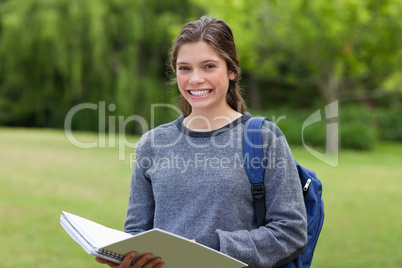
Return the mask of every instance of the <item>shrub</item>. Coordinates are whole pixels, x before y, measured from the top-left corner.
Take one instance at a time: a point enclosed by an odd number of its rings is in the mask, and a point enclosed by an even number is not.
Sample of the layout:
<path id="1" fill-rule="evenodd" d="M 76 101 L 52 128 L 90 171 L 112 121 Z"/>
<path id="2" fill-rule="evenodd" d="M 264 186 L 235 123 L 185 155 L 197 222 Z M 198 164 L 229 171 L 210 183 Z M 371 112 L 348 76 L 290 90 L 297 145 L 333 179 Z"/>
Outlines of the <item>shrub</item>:
<path id="1" fill-rule="evenodd" d="M 374 119 L 370 110 L 361 106 L 346 106 L 346 107 L 340 107 L 339 125 L 340 143 L 342 148 L 348 148 L 362 150 L 369 150 L 373 149 L 376 143 L 377 139 L 377 133 L 374 122 Z"/>
<path id="2" fill-rule="evenodd" d="M 297 112 L 290 110 L 285 110 L 277 110 L 273 113 L 272 111 L 266 112 L 250 112 L 256 117 L 267 117 L 279 127 L 286 137 L 289 144 L 296 145 L 302 145 L 301 134 L 301 128 L 303 120 L 301 116 L 297 116 Z"/>
<path id="3" fill-rule="evenodd" d="M 277 125 L 285 135 L 289 144 L 294 145 L 302 145 L 304 140 L 305 145 L 312 147 L 325 147 L 327 138 L 327 126 L 328 122 L 324 113 L 324 109 L 318 109 L 321 113 L 321 120 L 308 125 L 303 128 L 303 125 L 306 121 L 315 111 L 309 111 L 281 110 L 274 113 L 264 112 L 252 113 L 256 116 L 266 116 L 275 122 L 281 116 L 286 116 L 286 119 L 277 121 Z M 377 138 L 377 133 L 374 122 L 373 114 L 367 109 L 361 106 L 341 106 L 339 109 L 338 123 L 340 147 L 345 148 L 361 150 L 370 150 L 374 148 Z"/>
<path id="4" fill-rule="evenodd" d="M 402 142 L 402 122 L 401 118 L 402 114 L 402 107 L 395 106 L 388 109 L 379 109 L 375 110 L 374 115 L 375 113 L 376 124 L 378 131 L 380 140 L 384 140 Z"/>

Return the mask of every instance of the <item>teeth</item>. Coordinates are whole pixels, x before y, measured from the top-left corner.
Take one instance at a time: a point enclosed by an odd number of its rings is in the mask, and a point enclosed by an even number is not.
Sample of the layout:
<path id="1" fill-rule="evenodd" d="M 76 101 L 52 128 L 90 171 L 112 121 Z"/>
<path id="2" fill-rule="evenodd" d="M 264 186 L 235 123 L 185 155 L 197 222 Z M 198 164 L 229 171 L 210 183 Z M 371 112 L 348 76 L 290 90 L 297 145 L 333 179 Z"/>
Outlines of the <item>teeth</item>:
<path id="1" fill-rule="evenodd" d="M 200 96 L 209 94 L 211 90 L 198 90 L 196 91 L 190 91 L 191 94 L 195 96 Z"/>

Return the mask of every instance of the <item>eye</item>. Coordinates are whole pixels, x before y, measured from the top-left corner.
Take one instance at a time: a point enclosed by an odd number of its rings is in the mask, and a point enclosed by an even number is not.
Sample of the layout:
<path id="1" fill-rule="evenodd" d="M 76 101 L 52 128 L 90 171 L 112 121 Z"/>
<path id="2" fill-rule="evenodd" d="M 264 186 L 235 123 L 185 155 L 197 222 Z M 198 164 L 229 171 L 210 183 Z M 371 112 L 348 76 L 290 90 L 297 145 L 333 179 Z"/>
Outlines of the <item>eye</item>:
<path id="1" fill-rule="evenodd" d="M 204 68 L 207 69 L 215 68 L 215 65 L 213 64 L 207 64 L 207 66 L 206 64 Z"/>
<path id="2" fill-rule="evenodd" d="M 183 71 L 191 70 L 190 69 L 190 68 L 186 66 L 182 66 L 178 67 L 178 70 Z"/>

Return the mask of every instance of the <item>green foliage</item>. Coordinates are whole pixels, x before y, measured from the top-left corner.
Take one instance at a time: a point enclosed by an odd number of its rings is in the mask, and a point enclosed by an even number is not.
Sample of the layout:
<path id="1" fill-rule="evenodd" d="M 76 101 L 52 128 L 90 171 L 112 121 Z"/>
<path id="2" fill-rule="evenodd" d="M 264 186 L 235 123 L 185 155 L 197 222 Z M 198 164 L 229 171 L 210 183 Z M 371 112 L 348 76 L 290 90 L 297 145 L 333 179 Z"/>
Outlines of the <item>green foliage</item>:
<path id="1" fill-rule="evenodd" d="M 338 123 L 338 128 L 339 148 L 362 150 L 372 150 L 377 143 L 378 137 L 377 133 L 378 131 L 375 125 L 375 119 L 371 110 L 363 108 L 359 106 L 340 106 L 338 120 L 332 121 L 327 121 L 323 109 L 311 110 L 279 110 L 274 114 L 269 112 L 263 113 L 256 113 L 257 116 L 266 116 L 276 123 L 285 135 L 289 144 L 299 146 L 303 144 L 310 147 L 314 147 L 323 150 L 327 145 L 328 133 L 327 124 L 334 123 Z M 306 124 L 308 118 L 317 111 L 321 112 L 321 120 L 312 124 Z"/>
<path id="2" fill-rule="evenodd" d="M 312 109 L 317 104 L 329 103 L 335 100 L 369 100 L 374 98 L 385 99 L 385 95 L 401 90 L 402 32 L 402 0 L 374 1 L 325 0 L 307 1 L 291 0 L 287 1 L 237 0 L 230 3 L 220 0 L 51 0 L 0 1 L 0 125 L 11 125 L 45 127 L 62 127 L 68 111 L 79 104 L 88 103 L 99 105 L 103 101 L 107 108 L 103 117 L 116 117 L 115 122 L 105 121 L 106 128 L 111 128 L 118 123 L 118 118 L 128 119 L 133 115 L 138 115 L 145 119 L 149 127 L 161 124 L 177 116 L 177 112 L 169 107 L 153 109 L 152 104 L 175 104 L 178 93 L 176 87 L 167 86 L 169 69 L 166 65 L 170 45 L 184 23 L 204 15 L 216 16 L 228 22 L 233 29 L 244 79 L 245 94 L 252 108 L 282 107 Z M 99 130 L 100 113 L 99 109 L 81 109 L 72 120 L 73 129 Z M 323 143 L 322 134 L 326 128 L 317 124 L 306 128 L 306 142 L 314 146 Z M 141 133 L 139 124 L 133 121 L 127 124 L 127 132 Z M 345 129 L 350 134 L 358 131 Z"/>
<path id="3" fill-rule="evenodd" d="M 380 139 L 385 140 L 393 141 L 402 142 L 402 123 L 401 125 L 402 108 L 399 106 L 394 106 L 387 109 L 382 108 L 375 111 L 375 115 L 377 122 L 377 126 L 379 133 Z"/>
<path id="4" fill-rule="evenodd" d="M 301 133 L 302 127 L 302 122 L 304 121 L 303 117 L 299 114 L 292 112 L 294 113 L 289 112 L 280 113 L 281 115 L 285 115 L 286 117 L 285 119 L 278 122 L 278 126 L 282 131 L 284 133 L 289 144 L 296 145 L 301 145 L 302 143 Z"/>
<path id="5" fill-rule="evenodd" d="M 374 95 L 378 95 L 388 90 L 400 90 L 400 74 L 402 58 L 402 39 L 401 34 L 402 24 L 399 19 L 402 15 L 402 0 L 378 1 L 354 1 L 344 0 L 328 1 L 324 0 L 306 1 L 278 1 L 238 0 L 229 6 L 225 1 L 207 0 L 192 0 L 207 9 L 211 14 L 222 18 L 232 24 L 237 41 L 240 61 L 244 69 L 257 75 L 259 80 L 275 85 L 282 85 L 281 89 L 285 90 L 289 87 L 304 91 L 306 87 L 314 88 L 327 103 L 337 100 L 345 100 L 360 98 L 370 98 Z M 265 108 L 269 103 L 269 97 L 262 100 Z M 288 100 L 294 102 L 295 95 L 291 95 Z M 271 87 L 265 87 L 260 91 L 268 91 Z M 310 97 L 314 99 L 314 93 L 310 93 Z"/>
<path id="6" fill-rule="evenodd" d="M 76 105 L 82 103 L 91 103 L 98 104 L 102 101 L 116 106 L 116 111 L 111 115 L 127 117 L 134 114 L 138 114 L 150 121 L 152 103 L 171 103 L 177 94 L 168 94 L 163 77 L 165 71 L 164 64 L 171 39 L 165 27 L 176 19 L 173 9 L 181 2 L 183 10 L 187 5 L 181 1 L 165 1 L 161 6 L 159 1 L 101 0 L 51 0 L 47 1 L 35 0 L 7 1 L 1 4 L 0 13 L 1 36 L 0 43 L 0 57 L 1 61 L 0 78 L 0 110 L 5 114 L 0 119 L 0 123 L 30 126 L 41 126 L 62 127 L 67 112 Z M 99 116 L 97 111 L 83 111 L 78 114 L 73 123 L 76 128 L 96 130 L 98 126 Z M 163 114 L 157 114 L 156 118 L 161 118 Z"/>
<path id="7" fill-rule="evenodd" d="M 370 110 L 360 107 L 353 106 L 349 107 L 342 107 L 340 111 L 339 127 L 341 147 L 344 148 L 350 148 L 360 150 L 369 150 L 373 149 L 377 142 L 377 130 L 374 124 L 374 119 Z"/>
<path id="8" fill-rule="evenodd" d="M 314 113 L 314 111 L 304 110 L 299 111 L 287 109 L 279 109 L 274 113 L 270 112 L 262 113 L 256 113 L 256 116 L 266 116 L 279 127 L 286 137 L 289 144 L 299 146 L 303 144 L 303 138 L 306 145 L 311 146 L 325 147 L 326 139 L 326 129 L 325 120 L 314 123 L 303 128 L 304 123 L 310 115 Z"/>

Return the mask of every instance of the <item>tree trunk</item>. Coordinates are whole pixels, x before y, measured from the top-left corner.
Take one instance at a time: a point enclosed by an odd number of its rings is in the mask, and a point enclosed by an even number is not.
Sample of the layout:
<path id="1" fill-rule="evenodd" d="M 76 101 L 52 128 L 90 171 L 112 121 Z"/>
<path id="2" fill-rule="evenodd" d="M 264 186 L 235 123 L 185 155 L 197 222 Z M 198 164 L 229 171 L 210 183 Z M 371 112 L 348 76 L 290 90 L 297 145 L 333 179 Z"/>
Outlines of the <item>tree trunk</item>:
<path id="1" fill-rule="evenodd" d="M 253 73 L 250 73 L 249 78 L 249 83 L 250 101 L 250 108 L 254 110 L 260 110 L 261 108 L 261 104 L 260 100 L 258 83 L 257 79 Z"/>
<path id="2" fill-rule="evenodd" d="M 325 91 L 326 103 L 325 112 L 327 123 L 327 133 L 326 152 L 329 154 L 336 154 L 339 149 L 339 141 L 338 118 L 338 102 L 337 98 L 339 87 L 339 75 L 342 70 L 342 63 L 335 64 L 335 65 L 326 82 Z"/>

